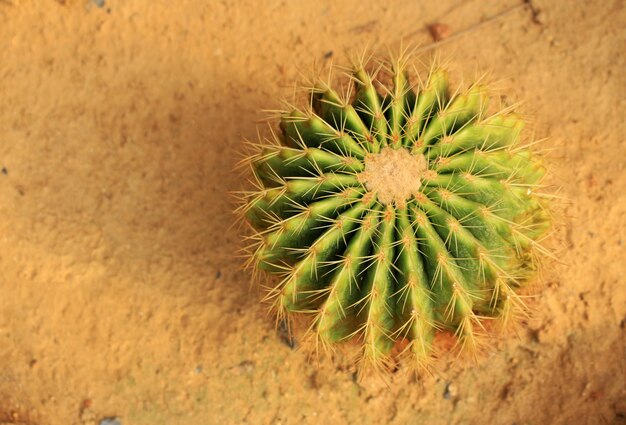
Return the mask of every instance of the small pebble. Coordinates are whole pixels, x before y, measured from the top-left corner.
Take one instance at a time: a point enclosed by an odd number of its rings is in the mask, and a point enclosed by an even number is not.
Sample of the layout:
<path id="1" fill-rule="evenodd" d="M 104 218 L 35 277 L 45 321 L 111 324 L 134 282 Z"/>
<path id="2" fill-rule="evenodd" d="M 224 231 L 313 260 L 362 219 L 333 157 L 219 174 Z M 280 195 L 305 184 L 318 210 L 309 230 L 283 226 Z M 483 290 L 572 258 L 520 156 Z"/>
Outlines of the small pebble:
<path id="1" fill-rule="evenodd" d="M 255 366 L 253 362 L 249 360 L 244 360 L 236 367 L 237 371 L 241 374 L 245 374 L 250 375 L 254 372 Z"/>
<path id="2" fill-rule="evenodd" d="M 122 425 L 121 421 L 117 418 L 113 417 L 114 418 L 106 418 L 102 419 L 99 423 L 99 425 Z"/>
<path id="3" fill-rule="evenodd" d="M 452 399 L 456 397 L 457 395 L 457 391 L 456 386 L 451 382 L 447 382 L 444 390 L 443 397 L 446 399 Z"/>
<path id="4" fill-rule="evenodd" d="M 533 19 L 536 24 L 541 25 L 545 24 L 546 22 L 546 17 L 545 13 L 540 10 L 536 10 L 533 14 Z"/>
<path id="5" fill-rule="evenodd" d="M 282 342 L 286 344 L 289 348 L 294 349 L 297 347 L 297 343 L 291 334 L 289 330 L 287 322 L 284 320 L 282 320 L 279 325 L 277 332 L 279 337 Z"/>
<path id="6" fill-rule="evenodd" d="M 451 28 L 447 25 L 440 23 L 435 23 L 428 26 L 429 33 L 435 42 L 443 40 L 449 37 L 452 33 Z"/>
<path id="7" fill-rule="evenodd" d="M 105 3 L 105 0 L 91 0 L 92 3 L 96 5 L 96 6 L 100 8 L 104 7 Z M 109 424 L 105 424 L 103 425 L 107 425 Z"/>

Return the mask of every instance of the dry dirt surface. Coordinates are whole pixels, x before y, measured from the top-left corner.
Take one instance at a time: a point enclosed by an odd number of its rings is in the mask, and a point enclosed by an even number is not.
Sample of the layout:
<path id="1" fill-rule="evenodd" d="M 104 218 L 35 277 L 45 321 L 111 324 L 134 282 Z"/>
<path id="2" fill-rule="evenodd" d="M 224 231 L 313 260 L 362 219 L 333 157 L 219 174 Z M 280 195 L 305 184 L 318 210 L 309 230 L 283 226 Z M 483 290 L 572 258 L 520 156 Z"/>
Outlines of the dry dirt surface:
<path id="1" fill-rule="evenodd" d="M 162 0 L 0 0 L 0 423 L 37 425 L 276 424 L 626 424 L 625 188 L 624 154 L 626 79 L 626 10 L 623 1 L 529 1 L 514 9 L 516 1 L 412 1 Z M 538 312 L 519 336 L 500 340 L 494 353 L 467 367 L 444 366 L 432 376 L 417 377 L 398 371 L 386 384 L 377 376 L 356 382 L 353 368 L 325 357 L 314 363 L 277 331 L 236 256 L 241 243 L 228 193 L 242 184 L 233 169 L 244 138 L 255 139 L 257 122 L 314 62 L 339 61 L 348 52 L 368 45 L 376 53 L 403 43 L 426 45 L 440 38 L 439 53 L 468 75 L 488 69 L 510 98 L 525 100 L 543 148 L 552 152 L 552 181 L 562 187 L 561 225 L 555 233 L 557 261 L 544 270 L 544 290 L 535 305 Z"/>

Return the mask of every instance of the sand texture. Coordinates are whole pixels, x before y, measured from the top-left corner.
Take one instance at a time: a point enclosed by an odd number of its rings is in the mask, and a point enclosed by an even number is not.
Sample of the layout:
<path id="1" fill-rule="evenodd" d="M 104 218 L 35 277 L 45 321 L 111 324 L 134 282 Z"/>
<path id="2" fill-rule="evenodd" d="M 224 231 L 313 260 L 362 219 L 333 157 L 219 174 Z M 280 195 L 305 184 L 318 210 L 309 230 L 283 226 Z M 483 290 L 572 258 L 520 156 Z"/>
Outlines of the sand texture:
<path id="1" fill-rule="evenodd" d="M 181 0 L 0 0 L 0 424 L 41 425 L 95 425 L 105 418 L 117 418 L 122 425 L 279 424 L 517 424 L 626 424 L 626 307 L 624 238 L 626 175 L 624 168 L 626 76 L 626 6 L 622 0 L 586 1 L 533 0 L 491 21 L 486 20 L 521 1 L 391 1 Z M 509 101 L 524 100 L 535 135 L 552 160 L 551 182 L 560 186 L 560 223 L 554 234 L 557 261 L 544 271 L 544 289 L 534 306 L 538 312 L 519 336 L 496 341 L 496 350 L 473 366 L 456 367 L 452 361 L 434 375 L 417 378 L 401 371 L 389 377 L 389 386 L 375 376 L 357 383 L 353 369 L 340 359 L 311 362 L 303 350 L 293 349 L 260 302 L 261 295 L 235 257 L 242 244 L 228 192 L 241 187 L 241 177 L 233 171 L 244 138 L 254 139 L 263 108 L 276 108 L 276 98 L 290 95 L 295 80 L 315 62 L 340 61 L 348 51 L 369 45 L 375 53 L 405 42 L 426 45 L 435 37 L 446 41 L 437 50 L 458 71 L 471 77 L 486 70 Z"/>

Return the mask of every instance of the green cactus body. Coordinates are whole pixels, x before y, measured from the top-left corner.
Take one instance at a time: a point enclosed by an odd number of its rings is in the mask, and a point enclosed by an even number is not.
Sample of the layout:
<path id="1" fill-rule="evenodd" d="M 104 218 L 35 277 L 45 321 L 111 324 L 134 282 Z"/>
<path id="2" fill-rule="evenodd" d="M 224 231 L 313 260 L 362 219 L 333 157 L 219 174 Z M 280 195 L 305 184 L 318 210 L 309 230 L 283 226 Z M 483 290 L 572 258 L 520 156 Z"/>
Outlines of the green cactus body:
<path id="1" fill-rule="evenodd" d="M 280 314 L 306 313 L 312 316 L 311 330 L 325 347 L 352 338 L 362 342 L 364 358 L 378 363 L 386 361 L 397 341 L 408 341 L 407 349 L 420 363 L 429 360 L 436 331 L 452 332 L 464 346 L 472 346 L 485 318 L 506 318 L 524 308 L 518 293 L 536 269 L 538 240 L 551 224 L 545 202 L 535 191 L 544 173 L 544 167 L 519 140 L 524 123 L 521 117 L 508 111 L 487 112 L 488 95 L 486 87 L 476 83 L 463 93 L 451 94 L 445 71 L 433 67 L 425 83 L 412 87 L 405 66 L 399 61 L 389 65 L 390 87 L 381 88 L 378 79 L 359 64 L 352 69 L 353 95 L 342 97 L 328 84 L 319 84 L 312 90 L 310 108 L 286 110 L 281 116 L 281 134 L 272 142 L 258 145 L 250 161 L 257 188 L 247 194 L 242 210 L 254 230 L 255 243 L 249 263 L 278 277 L 268 296 Z"/>

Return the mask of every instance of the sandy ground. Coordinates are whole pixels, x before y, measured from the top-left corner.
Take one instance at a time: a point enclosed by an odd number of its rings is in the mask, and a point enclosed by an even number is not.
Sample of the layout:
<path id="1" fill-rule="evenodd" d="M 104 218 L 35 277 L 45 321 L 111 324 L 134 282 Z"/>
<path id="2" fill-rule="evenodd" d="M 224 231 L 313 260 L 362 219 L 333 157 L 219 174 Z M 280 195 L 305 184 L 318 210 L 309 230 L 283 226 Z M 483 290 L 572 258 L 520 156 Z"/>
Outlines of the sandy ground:
<path id="1" fill-rule="evenodd" d="M 438 374 L 417 379 L 401 373 L 392 376 L 388 387 L 377 377 L 356 383 L 352 368 L 326 358 L 312 364 L 302 350 L 293 350 L 274 326 L 235 256 L 240 242 L 227 194 L 242 183 L 233 169 L 243 138 L 255 138 L 262 108 L 275 107 L 275 97 L 287 95 L 299 71 L 369 43 L 375 51 L 404 42 L 431 43 L 425 24 L 441 21 L 456 33 L 514 5 L 516 1 L 329 1 L 315 2 L 275 0 L 209 1 L 107 0 L 102 8 L 85 0 L 0 0 L 0 369 L 0 423 L 92 425 L 116 416 L 121 424 L 510 424 L 626 424 L 626 308 L 624 240 L 625 189 L 624 154 L 626 75 L 626 10 L 622 1 L 535 1 L 443 44 L 439 52 L 462 71 L 490 70 L 512 99 L 523 99 L 534 117 L 537 138 L 550 137 L 542 146 L 552 151 L 554 182 L 563 188 L 562 226 L 556 232 L 558 260 L 545 271 L 545 289 L 536 304 L 538 313 L 520 337 L 499 341 L 497 352 L 471 367 L 443 367 Z"/>

